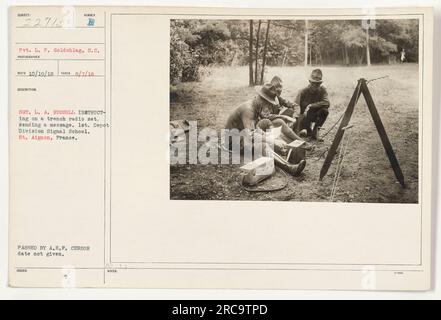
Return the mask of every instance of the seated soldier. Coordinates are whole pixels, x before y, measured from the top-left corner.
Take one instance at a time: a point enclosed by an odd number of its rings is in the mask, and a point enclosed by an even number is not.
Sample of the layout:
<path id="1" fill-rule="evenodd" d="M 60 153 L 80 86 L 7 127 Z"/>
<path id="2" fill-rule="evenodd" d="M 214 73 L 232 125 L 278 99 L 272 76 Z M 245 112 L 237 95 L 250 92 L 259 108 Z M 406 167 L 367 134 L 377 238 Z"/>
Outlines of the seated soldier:
<path id="1" fill-rule="evenodd" d="M 259 120 L 263 119 L 267 119 L 271 120 L 274 127 L 281 127 L 281 131 L 285 140 L 289 143 L 295 140 L 302 140 L 302 138 L 297 135 L 292 128 L 296 126 L 296 120 L 289 116 L 285 115 L 281 115 L 276 113 L 280 106 L 278 94 L 282 93 L 281 92 L 281 82 L 277 81 L 273 81 L 272 83 L 268 83 L 264 85 L 262 89 L 266 90 L 271 96 L 275 96 L 275 103 L 271 103 L 264 106 L 260 112 Z M 305 144 L 305 148 L 309 149 L 311 148 L 310 144 Z M 257 92 L 261 96 L 262 90 Z M 281 79 L 276 77 L 274 78 Z M 264 99 L 266 98 L 262 96 Z"/>
<path id="2" fill-rule="evenodd" d="M 277 96 L 279 103 L 277 107 L 277 114 L 282 115 L 286 115 L 290 117 L 294 116 L 294 111 L 295 105 L 289 101 L 281 97 L 282 92 L 283 88 L 283 84 L 282 79 L 278 76 L 274 76 L 271 81 L 270 83 L 274 86 Z"/>
<path id="3" fill-rule="evenodd" d="M 281 137 L 286 143 L 290 143 L 295 140 L 299 140 L 303 141 L 303 139 L 296 134 L 293 129 L 291 129 L 284 119 L 275 117 L 274 118 L 274 114 L 271 113 L 272 108 L 266 107 L 261 110 L 260 117 L 259 116 L 260 121 L 265 120 L 270 120 L 272 124 L 273 127 L 278 128 L 276 127 L 281 127 Z M 304 147 L 305 149 L 309 150 L 313 149 L 310 143 L 305 142 Z"/>
<path id="4" fill-rule="evenodd" d="M 271 120 L 267 119 L 261 119 L 257 124 L 256 132 L 257 131 L 258 131 L 262 134 L 266 135 L 266 140 L 274 145 L 274 148 L 275 152 L 279 154 L 279 155 L 286 156 L 288 152 L 288 150 L 286 147 L 287 143 L 285 139 L 283 139 L 283 134 L 279 136 L 275 137 L 271 134 L 271 131 L 275 128 Z"/>
<path id="5" fill-rule="evenodd" d="M 277 95 L 278 105 L 272 107 L 271 112 L 269 119 L 272 120 L 277 119 L 281 119 L 292 129 L 296 128 L 296 119 L 293 118 L 294 114 L 294 104 L 285 99 L 281 97 L 282 89 L 283 91 L 283 85 L 282 80 L 279 76 L 274 76 L 270 83 L 272 86 L 274 91 Z"/>
<path id="6" fill-rule="evenodd" d="M 239 105 L 228 118 L 225 127 L 226 129 L 249 130 L 251 134 L 256 130 L 258 122 L 261 118 L 261 114 L 263 110 L 267 110 L 273 106 L 278 105 L 277 95 L 271 90 L 269 85 L 265 85 L 259 90 L 257 95 L 252 99 Z M 271 150 L 271 148 L 262 138 L 263 144 L 262 149 L 263 155 L 269 156 L 274 155 L 275 164 L 288 173 L 294 175 L 299 175 L 303 170 L 306 164 L 305 159 L 296 165 L 291 164 Z M 280 120 L 285 126 L 287 124 Z M 252 137 L 248 138 L 251 142 Z"/>
<path id="7" fill-rule="evenodd" d="M 306 130 L 306 135 L 310 136 L 314 139 L 318 139 L 318 130 L 324 123 L 328 115 L 328 109 L 330 105 L 326 88 L 322 84 L 322 72 L 319 68 L 312 71 L 309 81 L 309 85 L 305 89 L 300 90 L 295 100 L 295 103 L 300 106 L 300 114 L 304 115 L 305 111 L 307 115 L 303 117 L 301 127 Z M 310 128 L 312 123 L 314 123 L 314 127 Z"/>

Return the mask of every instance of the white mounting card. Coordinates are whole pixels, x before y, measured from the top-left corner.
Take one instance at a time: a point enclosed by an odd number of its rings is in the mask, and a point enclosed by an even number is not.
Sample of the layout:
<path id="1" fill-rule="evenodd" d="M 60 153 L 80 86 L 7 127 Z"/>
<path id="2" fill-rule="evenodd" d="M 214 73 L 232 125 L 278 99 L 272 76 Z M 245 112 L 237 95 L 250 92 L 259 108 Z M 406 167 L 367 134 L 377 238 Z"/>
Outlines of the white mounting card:
<path id="1" fill-rule="evenodd" d="M 90 287 L 393 290 L 429 290 L 431 286 L 432 112 L 433 8 L 317 9 L 290 9 L 52 6 L 16 6 L 9 9 L 10 105 L 10 200 L 9 285 L 15 287 Z M 253 186 L 245 186 L 241 166 L 262 156 L 271 156 L 278 170 Z M 288 156 L 287 144 L 300 140 L 307 141 Z M 270 141 L 264 131 L 280 127 L 281 135 Z"/>

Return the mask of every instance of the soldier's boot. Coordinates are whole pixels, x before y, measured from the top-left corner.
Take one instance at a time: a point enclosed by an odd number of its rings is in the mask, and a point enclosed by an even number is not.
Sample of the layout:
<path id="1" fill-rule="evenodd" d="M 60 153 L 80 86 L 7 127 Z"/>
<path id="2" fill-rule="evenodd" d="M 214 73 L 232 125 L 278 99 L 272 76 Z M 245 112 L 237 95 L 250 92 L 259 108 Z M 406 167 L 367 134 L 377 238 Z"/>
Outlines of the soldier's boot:
<path id="1" fill-rule="evenodd" d="M 306 116 L 303 121 L 303 124 L 302 125 L 305 130 L 306 128 L 306 132 L 308 137 L 311 136 L 312 132 L 312 131 L 311 127 L 312 123 Z"/>
<path id="2" fill-rule="evenodd" d="M 306 128 L 307 132 L 307 136 L 310 137 L 312 136 L 312 130 L 310 124 L 308 124 L 308 126 Z"/>
<path id="3" fill-rule="evenodd" d="M 291 175 L 296 176 L 300 175 L 300 174 L 304 169 L 306 165 L 306 160 L 302 160 L 297 164 L 296 165 L 288 163 L 289 162 L 278 160 L 280 159 L 274 158 L 275 162 L 275 164 L 281 168 L 282 170 Z"/>
<path id="4" fill-rule="evenodd" d="M 318 133 L 320 128 L 318 124 L 316 123 L 315 123 L 313 128 L 312 131 L 311 135 L 312 139 L 317 140 L 318 138 Z"/>

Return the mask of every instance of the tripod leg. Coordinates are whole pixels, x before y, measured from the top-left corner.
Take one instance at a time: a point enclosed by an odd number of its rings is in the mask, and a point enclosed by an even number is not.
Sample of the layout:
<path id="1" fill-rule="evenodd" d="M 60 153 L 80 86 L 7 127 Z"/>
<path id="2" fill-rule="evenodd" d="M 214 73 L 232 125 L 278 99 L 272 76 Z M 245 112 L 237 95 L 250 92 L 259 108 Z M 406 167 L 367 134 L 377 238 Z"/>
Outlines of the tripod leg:
<path id="1" fill-rule="evenodd" d="M 405 187 L 404 177 L 395 154 L 384 127 L 379 114 L 373 100 L 365 81 L 363 81 L 361 85 L 361 90 L 365 98 L 368 107 L 374 122 L 389 160 L 396 177 L 402 187 Z"/>
<path id="2" fill-rule="evenodd" d="M 338 129 L 336 135 L 332 144 L 328 152 L 325 160 L 320 172 L 320 179 L 321 181 L 328 171 L 330 166 L 332 162 L 338 147 L 342 139 L 344 132 L 343 128 L 347 126 L 351 118 L 356 102 L 357 102 L 361 92 L 360 90 L 361 84 L 364 79 L 360 79 L 355 89 L 351 99 Z"/>

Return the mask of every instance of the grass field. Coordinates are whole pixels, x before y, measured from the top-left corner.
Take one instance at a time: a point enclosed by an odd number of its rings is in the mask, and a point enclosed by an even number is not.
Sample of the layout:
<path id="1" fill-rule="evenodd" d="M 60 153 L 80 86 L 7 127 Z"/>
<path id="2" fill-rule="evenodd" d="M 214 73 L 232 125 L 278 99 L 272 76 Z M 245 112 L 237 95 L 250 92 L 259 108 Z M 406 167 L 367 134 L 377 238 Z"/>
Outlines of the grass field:
<path id="1" fill-rule="evenodd" d="M 351 122 L 354 126 L 350 134 L 350 141 L 345 158 L 334 201 L 358 202 L 418 203 L 418 107 L 419 95 L 418 64 L 406 64 L 404 65 L 386 65 L 367 67 L 322 67 L 326 87 L 331 101 L 330 114 L 321 132 L 326 132 L 337 120 L 346 108 L 359 78 L 372 79 L 388 75 L 388 78 L 370 82 L 369 88 L 401 167 L 406 181 L 406 188 L 402 188 L 397 182 L 363 98 L 361 97 L 355 109 Z M 317 180 L 324 158 L 319 157 L 331 144 L 338 126 L 336 126 L 315 149 L 307 154 L 307 167 L 300 177 L 290 177 L 286 188 L 277 192 L 250 193 L 241 188 L 239 165 L 178 165 L 170 167 L 171 181 L 171 199 L 259 200 L 302 201 L 329 201 L 335 170 L 335 160 L 328 173 L 322 181 Z M 177 86 L 171 96 L 170 113 L 170 120 L 182 119 L 197 120 L 199 127 L 223 128 L 228 115 L 240 103 L 255 96 L 255 88 L 248 87 L 248 67 L 236 67 L 234 68 L 213 68 L 208 76 L 201 82 L 182 83 Z M 295 67 L 269 68 L 265 77 L 268 81 L 276 74 L 284 80 L 283 98 L 293 101 L 298 90 L 306 85 L 311 68 Z M 280 177 L 276 177 L 267 184 L 276 183 Z"/>

